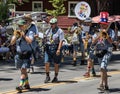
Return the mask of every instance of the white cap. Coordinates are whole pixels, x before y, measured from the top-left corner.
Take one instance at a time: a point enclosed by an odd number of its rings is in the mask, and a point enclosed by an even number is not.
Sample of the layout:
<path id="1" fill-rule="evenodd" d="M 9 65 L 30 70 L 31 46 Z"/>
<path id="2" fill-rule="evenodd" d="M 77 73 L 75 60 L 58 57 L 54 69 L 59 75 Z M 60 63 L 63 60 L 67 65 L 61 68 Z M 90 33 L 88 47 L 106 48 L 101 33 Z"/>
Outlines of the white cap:
<path id="1" fill-rule="evenodd" d="M 53 24 L 56 23 L 57 23 L 57 19 L 56 18 L 52 18 L 49 22 Z"/>

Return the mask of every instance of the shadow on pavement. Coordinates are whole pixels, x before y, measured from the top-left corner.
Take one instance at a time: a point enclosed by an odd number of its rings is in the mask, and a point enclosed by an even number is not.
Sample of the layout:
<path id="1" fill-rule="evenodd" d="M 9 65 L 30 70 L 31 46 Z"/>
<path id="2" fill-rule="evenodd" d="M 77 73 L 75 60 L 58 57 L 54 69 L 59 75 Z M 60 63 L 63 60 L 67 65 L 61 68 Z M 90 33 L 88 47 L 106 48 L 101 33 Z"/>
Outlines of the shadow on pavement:
<path id="1" fill-rule="evenodd" d="M 41 91 L 48 91 L 52 89 L 40 88 L 32 88 L 28 90 L 22 90 L 22 92 L 17 92 L 17 94 L 19 94 L 27 92 L 33 92 L 36 93 L 34 92 L 39 93 Z"/>
<path id="2" fill-rule="evenodd" d="M 32 88 L 28 91 L 37 91 L 35 92 L 42 91 L 48 91 L 52 89 L 40 88 Z"/>
<path id="3" fill-rule="evenodd" d="M 45 74 L 45 72 L 32 72 L 29 74 Z"/>
<path id="4" fill-rule="evenodd" d="M 109 89 L 110 93 L 115 93 L 113 92 L 120 93 L 120 88 L 111 88 Z"/>
<path id="5" fill-rule="evenodd" d="M 68 81 L 61 80 L 63 81 L 59 81 L 56 83 L 77 83 L 78 81 L 66 80 Z"/>
<path id="6" fill-rule="evenodd" d="M 0 78 L 0 81 L 7 81 L 14 80 L 12 78 Z"/>

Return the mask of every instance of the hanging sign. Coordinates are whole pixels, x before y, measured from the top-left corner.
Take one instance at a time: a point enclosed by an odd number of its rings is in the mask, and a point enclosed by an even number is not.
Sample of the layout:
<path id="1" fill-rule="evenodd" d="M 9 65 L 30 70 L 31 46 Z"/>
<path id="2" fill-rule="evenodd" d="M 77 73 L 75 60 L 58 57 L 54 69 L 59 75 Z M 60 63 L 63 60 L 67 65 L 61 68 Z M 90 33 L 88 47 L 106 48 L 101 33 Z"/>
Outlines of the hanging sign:
<path id="1" fill-rule="evenodd" d="M 91 12 L 91 8 L 89 4 L 86 2 L 83 1 L 79 2 L 75 7 L 75 11 L 74 9 L 76 17 L 81 20 L 84 20 L 90 16 Z"/>

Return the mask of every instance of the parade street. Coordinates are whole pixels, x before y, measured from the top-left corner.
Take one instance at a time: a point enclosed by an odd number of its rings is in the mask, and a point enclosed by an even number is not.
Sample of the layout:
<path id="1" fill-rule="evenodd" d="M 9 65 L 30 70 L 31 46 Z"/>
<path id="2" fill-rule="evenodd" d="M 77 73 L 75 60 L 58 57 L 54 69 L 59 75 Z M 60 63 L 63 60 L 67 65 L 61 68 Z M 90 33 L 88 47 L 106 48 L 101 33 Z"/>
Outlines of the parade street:
<path id="1" fill-rule="evenodd" d="M 61 63 L 60 67 L 60 71 L 58 77 L 59 82 L 57 83 L 46 83 L 45 85 L 44 81 L 46 76 L 45 77 L 45 72 L 44 65 L 42 60 L 40 60 L 40 63 L 36 63 L 34 69 L 35 67 L 34 73 L 29 73 L 29 76 L 31 88 L 32 89 L 23 91 L 23 94 L 120 94 L 120 55 L 120 51 L 114 51 L 113 54 L 111 61 L 108 66 L 108 76 L 109 88 L 110 88 L 109 92 L 105 93 L 106 92 L 100 92 L 97 88 L 99 85 L 100 78 L 99 69 L 99 64 L 95 63 L 95 67 L 97 75 L 96 77 L 84 78 L 83 75 L 86 71 L 86 64 L 84 65 L 80 65 L 79 59 L 76 66 L 71 65 L 72 59 L 70 56 L 66 56 L 63 63 Z M 14 62 L 13 61 L 9 63 L 7 62 L 0 61 L 0 94 L 15 94 L 17 93 L 15 89 L 18 84 L 19 84 L 19 80 L 20 74 L 19 70 L 16 70 L 14 66 Z M 52 64 L 51 66 L 51 70 L 50 74 L 51 80 L 53 79 L 54 75 L 54 68 Z"/>

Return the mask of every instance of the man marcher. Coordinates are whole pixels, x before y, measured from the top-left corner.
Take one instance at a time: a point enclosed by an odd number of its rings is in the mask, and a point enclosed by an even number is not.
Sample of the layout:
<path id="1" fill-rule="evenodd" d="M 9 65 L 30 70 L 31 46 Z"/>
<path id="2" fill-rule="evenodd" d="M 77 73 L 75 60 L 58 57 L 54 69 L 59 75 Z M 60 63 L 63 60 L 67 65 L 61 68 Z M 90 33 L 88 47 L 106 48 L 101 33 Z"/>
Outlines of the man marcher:
<path id="1" fill-rule="evenodd" d="M 83 44 L 84 44 L 84 49 L 87 54 L 86 56 L 88 56 L 89 53 L 90 52 L 90 46 L 92 42 L 93 37 L 92 37 L 94 32 L 92 32 L 92 20 L 91 17 L 89 17 L 85 19 L 84 24 L 83 24 L 83 32 L 82 32 L 83 34 L 82 34 L 83 36 L 82 36 Z M 90 59 L 87 59 L 87 71 L 89 69 L 89 70 L 92 69 L 92 73 L 93 75 L 96 75 L 96 73 L 95 73 L 95 69 L 94 69 L 94 61 L 92 60 L 92 61 Z M 84 74 L 85 77 L 89 77 L 90 76 L 90 73 L 88 71 Z M 91 62 L 89 63 L 89 62 Z M 90 63 L 91 63 L 91 64 Z M 91 67 L 90 67 L 91 66 Z"/>
<path id="2" fill-rule="evenodd" d="M 14 31 L 14 34 L 11 40 L 11 45 L 17 44 L 16 45 L 16 52 L 17 52 L 14 59 L 15 59 L 15 64 L 16 68 L 20 69 L 21 73 L 20 82 L 19 86 L 16 87 L 16 89 L 18 92 L 22 92 L 23 89 L 30 89 L 29 81 L 28 77 L 27 68 L 31 67 L 30 66 L 30 57 L 32 54 L 32 50 L 30 46 L 30 45 L 33 46 L 34 39 L 34 35 L 35 35 L 34 31 L 31 30 L 27 24 L 26 26 L 26 21 L 24 20 L 19 20 L 17 23 L 19 27 L 20 30 L 18 30 Z"/>
<path id="3" fill-rule="evenodd" d="M 110 23 L 108 23 L 108 14 L 109 16 L 108 12 L 101 12 L 100 15 L 101 19 L 100 20 L 101 30 L 100 28 L 100 33 L 96 39 L 94 40 L 92 44 L 97 48 L 95 48 L 96 54 L 94 54 L 98 57 L 98 61 L 100 65 L 100 72 L 101 78 L 100 82 L 99 87 L 98 89 L 103 90 L 109 90 L 108 82 L 107 67 L 108 64 L 112 55 L 112 51 L 111 49 L 114 36 L 114 32 L 110 29 L 109 28 Z"/>
<path id="4" fill-rule="evenodd" d="M 91 45 L 90 45 L 89 51 L 88 53 L 87 66 L 86 65 L 87 69 L 86 73 L 82 76 L 86 77 L 90 77 L 90 72 L 92 69 L 92 76 L 96 76 L 95 67 L 94 69 L 94 64 L 96 61 L 97 57 L 93 54 L 94 52 L 93 46 Z M 91 40 L 91 44 L 92 44 L 93 41 L 97 38 L 98 30 L 94 29 L 96 28 L 95 26 L 94 28 L 92 31 L 93 34 L 91 34 L 92 38 Z"/>
<path id="5" fill-rule="evenodd" d="M 55 66 L 54 70 L 55 72 L 54 77 L 52 81 L 53 82 L 57 82 L 58 80 L 57 76 L 58 76 L 59 69 L 59 65 L 61 60 L 61 51 L 62 45 L 64 38 L 64 33 L 57 25 L 57 20 L 56 18 L 52 18 L 49 22 L 51 26 L 52 27 L 48 29 L 45 34 L 46 38 L 47 38 L 45 44 L 45 64 L 46 78 L 44 82 L 47 83 L 50 81 L 50 74 L 49 76 L 50 68 L 50 63 L 53 62 L 54 62 L 54 68 Z"/>
<path id="6" fill-rule="evenodd" d="M 75 66 L 76 66 L 77 62 L 77 54 L 78 50 L 79 40 L 78 35 L 80 31 L 78 29 L 78 23 L 77 22 L 73 23 L 73 26 L 71 28 L 70 33 L 74 34 L 73 35 L 72 38 L 71 42 L 72 40 L 73 50 L 73 60 L 72 65 Z"/>

